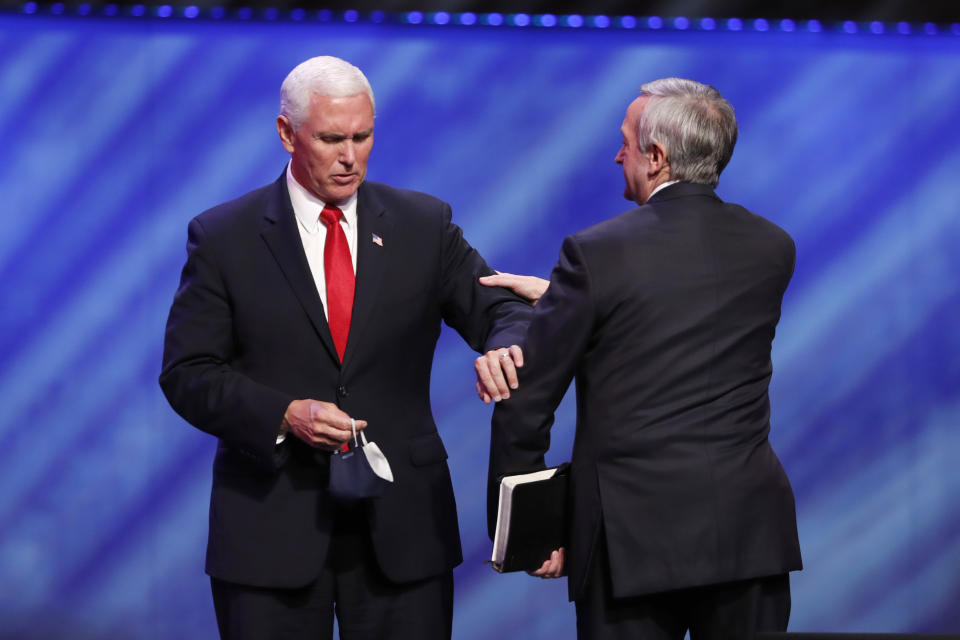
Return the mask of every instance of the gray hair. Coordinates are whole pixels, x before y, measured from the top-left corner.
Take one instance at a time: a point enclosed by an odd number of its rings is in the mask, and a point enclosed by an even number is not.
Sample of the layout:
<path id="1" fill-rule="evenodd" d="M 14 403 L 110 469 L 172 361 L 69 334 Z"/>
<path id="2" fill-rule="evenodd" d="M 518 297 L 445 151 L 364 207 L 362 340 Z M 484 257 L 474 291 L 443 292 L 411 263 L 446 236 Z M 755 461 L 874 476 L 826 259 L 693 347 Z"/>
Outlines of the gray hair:
<path id="1" fill-rule="evenodd" d="M 336 98 L 349 97 L 363 93 L 369 97 L 371 104 L 375 108 L 374 95 L 369 82 L 361 70 L 347 61 L 331 56 L 319 56 L 307 60 L 296 66 L 287 76 L 281 85 L 280 115 L 288 117 L 295 132 L 307 119 L 310 102 L 313 95 Z"/>
<path id="2" fill-rule="evenodd" d="M 719 176 L 731 158 L 738 134 L 736 119 L 733 108 L 714 87 L 691 80 L 678 78 L 665 78 L 646 83 L 640 89 L 642 95 L 649 96 L 639 118 L 637 135 L 640 151 L 648 151 L 654 141 L 666 147 L 671 179 L 717 186 Z"/>

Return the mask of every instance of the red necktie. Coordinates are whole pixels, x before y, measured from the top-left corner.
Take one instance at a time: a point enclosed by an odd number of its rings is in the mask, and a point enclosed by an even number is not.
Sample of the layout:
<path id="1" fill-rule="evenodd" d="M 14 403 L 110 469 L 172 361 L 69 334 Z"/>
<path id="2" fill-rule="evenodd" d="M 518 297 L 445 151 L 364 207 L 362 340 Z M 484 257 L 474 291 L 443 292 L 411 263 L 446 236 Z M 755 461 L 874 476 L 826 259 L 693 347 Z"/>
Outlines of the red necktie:
<path id="1" fill-rule="evenodd" d="M 326 205 L 321 214 L 321 219 L 327 229 L 324 251 L 324 264 L 328 318 L 328 323 L 339 358 L 342 363 L 350 327 L 355 288 L 355 275 L 347 239 L 339 221 L 343 213 L 338 207 Z"/>

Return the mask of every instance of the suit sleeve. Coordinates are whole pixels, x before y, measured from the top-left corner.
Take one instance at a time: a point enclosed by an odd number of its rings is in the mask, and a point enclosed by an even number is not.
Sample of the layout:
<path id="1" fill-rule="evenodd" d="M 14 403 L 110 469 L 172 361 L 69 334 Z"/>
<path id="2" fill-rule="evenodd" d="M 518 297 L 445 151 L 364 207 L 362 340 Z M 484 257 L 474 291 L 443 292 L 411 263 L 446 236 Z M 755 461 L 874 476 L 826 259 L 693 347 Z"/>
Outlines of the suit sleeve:
<path id="1" fill-rule="evenodd" d="M 525 366 L 518 370 L 519 387 L 509 398 L 498 403 L 493 411 L 488 479 L 488 534 L 493 538 L 496 525 L 500 478 L 505 475 L 545 469 L 544 456 L 549 447 L 554 414 L 566 391 L 588 347 L 595 316 L 595 307 L 589 273 L 579 245 L 571 236 L 563 242 L 558 263 L 551 276 L 549 288 L 537 305 L 525 340 Z"/>
<path id="2" fill-rule="evenodd" d="M 452 223 L 450 207 L 445 202 L 443 206 L 441 239 L 442 244 L 441 259 L 443 314 L 445 322 L 455 329 L 472 349 L 479 352 L 520 343 L 526 331 L 533 309 L 526 301 L 508 290 L 498 287 L 486 287 L 478 283 L 478 277 L 494 274 L 478 252 L 466 242 L 459 227 Z"/>
<path id="3" fill-rule="evenodd" d="M 187 259 L 167 322 L 160 385 L 172 407 L 192 425 L 219 438 L 263 468 L 273 470 L 283 463 L 286 447 L 276 447 L 276 439 L 286 408 L 295 398 L 259 383 L 233 369 L 229 363 L 236 357 L 230 300 L 218 269 L 213 244 L 197 218 L 188 227 Z"/>

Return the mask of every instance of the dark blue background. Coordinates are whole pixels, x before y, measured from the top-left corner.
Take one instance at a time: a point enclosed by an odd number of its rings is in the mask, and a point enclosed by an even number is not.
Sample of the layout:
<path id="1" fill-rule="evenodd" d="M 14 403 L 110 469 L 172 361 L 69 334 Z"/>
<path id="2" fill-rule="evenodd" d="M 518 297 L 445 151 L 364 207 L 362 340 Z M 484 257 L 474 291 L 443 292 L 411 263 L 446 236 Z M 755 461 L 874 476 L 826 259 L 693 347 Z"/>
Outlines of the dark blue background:
<path id="1" fill-rule="evenodd" d="M 446 198 L 467 237 L 497 269 L 548 276 L 563 236 L 628 208 L 615 156 L 623 112 L 642 82 L 676 74 L 716 85 L 736 107 L 742 135 L 718 192 L 785 227 L 798 242 L 798 264 L 774 347 L 773 440 L 796 489 L 805 571 L 794 575 L 793 631 L 957 631 L 960 627 L 960 472 L 956 460 L 960 445 L 960 256 L 960 37 L 914 35 L 538 30 L 373 25 L 229 24 L 7 16 L 0 18 L 0 278 L 0 636 L 22 638 L 210 638 L 216 635 L 203 562 L 213 440 L 182 422 L 168 407 L 156 384 L 164 323 L 185 255 L 186 222 L 201 210 L 277 178 L 287 159 L 274 130 L 280 84 L 290 67 L 321 52 L 341 56 L 365 69 L 377 94 L 376 142 L 368 177 Z M 435 362 L 432 406 L 450 452 L 467 561 L 456 572 L 455 638 L 574 638 L 573 617 L 563 582 L 496 575 L 482 563 L 489 553 L 483 510 L 489 412 L 473 395 L 472 355 L 452 332 L 445 332 Z M 567 399 L 554 430 L 554 463 L 569 456 L 573 409 Z"/>

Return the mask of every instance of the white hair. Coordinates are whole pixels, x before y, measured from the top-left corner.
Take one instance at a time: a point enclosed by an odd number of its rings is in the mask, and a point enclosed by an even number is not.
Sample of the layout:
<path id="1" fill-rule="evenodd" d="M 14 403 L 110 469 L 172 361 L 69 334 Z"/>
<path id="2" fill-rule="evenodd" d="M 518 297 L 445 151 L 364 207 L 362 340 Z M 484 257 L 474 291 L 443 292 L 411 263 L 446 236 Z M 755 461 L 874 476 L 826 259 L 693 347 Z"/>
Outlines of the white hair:
<path id="1" fill-rule="evenodd" d="M 375 105 L 373 92 L 369 82 L 361 70 L 347 61 L 331 56 L 317 56 L 301 63 L 291 70 L 283 82 L 281 88 L 280 115 L 288 117 L 295 132 L 307 120 L 309 107 L 312 96 L 316 95 L 335 98 L 349 97 L 363 93 L 367 95 L 374 109 Z"/>
<path id="2" fill-rule="evenodd" d="M 666 147 L 671 179 L 717 186 L 719 176 L 730 160 L 738 135 L 736 119 L 733 108 L 714 87 L 691 80 L 678 78 L 665 78 L 646 83 L 640 89 L 642 95 L 649 96 L 639 118 L 637 135 L 641 151 L 648 151 L 654 141 Z"/>

